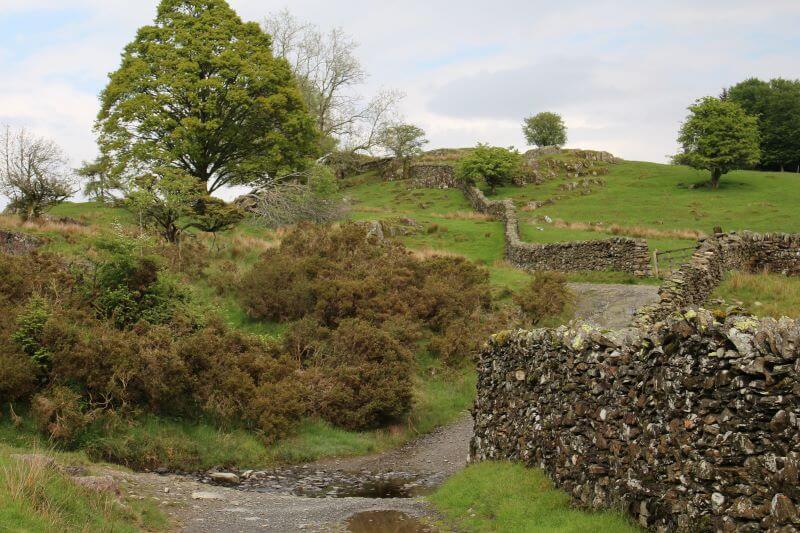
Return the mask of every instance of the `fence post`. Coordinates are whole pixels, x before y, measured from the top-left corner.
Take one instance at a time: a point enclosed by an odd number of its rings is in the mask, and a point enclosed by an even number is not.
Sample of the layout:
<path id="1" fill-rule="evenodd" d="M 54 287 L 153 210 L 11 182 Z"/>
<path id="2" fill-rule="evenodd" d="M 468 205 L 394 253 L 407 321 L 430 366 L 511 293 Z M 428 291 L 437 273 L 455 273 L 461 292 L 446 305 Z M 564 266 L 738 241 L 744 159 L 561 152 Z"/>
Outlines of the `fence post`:
<path id="1" fill-rule="evenodd" d="M 655 277 L 658 278 L 659 276 L 658 255 L 658 250 L 654 249 L 653 255 L 654 273 Z"/>

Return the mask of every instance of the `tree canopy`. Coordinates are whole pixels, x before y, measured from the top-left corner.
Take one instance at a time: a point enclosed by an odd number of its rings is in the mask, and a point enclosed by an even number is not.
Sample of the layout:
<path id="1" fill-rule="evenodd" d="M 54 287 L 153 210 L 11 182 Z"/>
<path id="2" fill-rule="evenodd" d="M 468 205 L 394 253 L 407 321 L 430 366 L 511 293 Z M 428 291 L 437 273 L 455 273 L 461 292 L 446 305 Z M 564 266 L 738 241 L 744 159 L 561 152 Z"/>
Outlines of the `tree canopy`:
<path id="1" fill-rule="evenodd" d="M 707 97 L 699 100 L 688 108 L 690 113 L 680 131 L 678 141 L 682 147 L 682 152 L 675 156 L 674 161 L 691 167 L 711 171 L 711 188 L 718 188 L 720 177 L 732 170 L 755 165 L 760 160 L 759 135 L 756 117 L 748 115 L 738 104 L 728 100 L 722 100 L 712 97 Z"/>
<path id="2" fill-rule="evenodd" d="M 75 193 L 73 173 L 69 167 L 66 155 L 59 146 L 49 139 L 33 136 L 24 129 L 13 130 L 9 125 L 0 129 L 0 193 L 10 198 L 9 210 L 19 215 L 25 220 L 38 218 L 49 208 L 66 200 Z"/>
<path id="3" fill-rule="evenodd" d="M 783 168 L 787 167 L 800 170 L 800 80 L 773 79 L 767 82 L 754 78 L 750 78 L 724 91 L 724 97 L 739 104 L 747 113 L 758 118 L 762 150 L 761 167 L 766 168 Z"/>
<path id="4" fill-rule="evenodd" d="M 411 158 L 416 157 L 422 154 L 422 147 L 429 142 L 425 137 L 425 131 L 415 125 L 407 124 L 397 124 L 386 128 L 381 132 L 380 141 L 381 145 L 393 155 L 402 163 L 403 169 L 403 177 L 408 179 L 409 169 L 409 162 Z"/>
<path id="5" fill-rule="evenodd" d="M 291 70 L 285 60 L 273 58 L 270 37 L 255 23 L 244 23 L 224 0 L 162 0 L 153 24 L 140 28 L 136 37 L 124 50 L 121 67 L 110 75 L 110 82 L 101 95 L 101 108 L 96 126 L 101 153 L 111 161 L 110 176 L 132 179 L 147 174 L 163 175 L 165 169 L 177 170 L 196 179 L 212 192 L 226 185 L 257 183 L 267 177 L 295 171 L 313 151 L 317 135 Z"/>
<path id="6" fill-rule="evenodd" d="M 473 183 L 483 178 L 493 193 L 496 191 L 496 187 L 512 179 L 516 173 L 521 169 L 522 157 L 515 149 L 490 146 L 486 144 L 478 144 L 476 148 L 468 155 L 464 157 L 458 162 L 457 173 L 460 178 L 469 183 Z"/>
<path id="7" fill-rule="evenodd" d="M 565 144 L 567 140 L 567 130 L 562 118 L 559 114 L 551 112 L 541 112 L 534 116 L 529 117 L 524 120 L 523 127 L 523 132 L 529 145 L 534 145 L 539 147 L 550 146 L 561 146 Z"/>

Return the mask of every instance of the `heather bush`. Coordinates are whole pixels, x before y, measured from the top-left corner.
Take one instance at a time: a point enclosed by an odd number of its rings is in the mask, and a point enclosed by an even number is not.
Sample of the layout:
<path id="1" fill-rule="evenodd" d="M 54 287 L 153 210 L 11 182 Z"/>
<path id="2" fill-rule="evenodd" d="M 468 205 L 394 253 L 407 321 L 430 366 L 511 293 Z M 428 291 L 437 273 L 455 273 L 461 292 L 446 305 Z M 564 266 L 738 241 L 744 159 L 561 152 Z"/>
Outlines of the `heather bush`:
<path id="1" fill-rule="evenodd" d="M 242 281 L 241 296 L 242 302 L 252 317 L 280 321 L 312 316 L 325 327 L 334 328 L 344 319 L 359 318 L 378 325 L 402 317 L 439 332 L 448 321 L 469 316 L 478 308 L 489 308 L 488 272 L 462 258 L 436 257 L 424 260 L 417 259 L 397 244 L 385 243 L 378 245 L 367 243 L 365 229 L 354 224 L 349 224 L 333 229 L 305 225 L 289 234 L 278 249 L 267 252 Z"/>
<path id="2" fill-rule="evenodd" d="M 564 274 L 553 272 L 538 272 L 533 275 L 531 282 L 514 294 L 513 301 L 518 305 L 525 316 L 533 325 L 540 323 L 543 319 L 561 314 L 573 302 L 573 296 L 568 287 Z"/>
<path id="3" fill-rule="evenodd" d="M 42 432 L 62 445 L 74 444 L 91 421 L 115 413 L 123 417 L 144 412 L 195 419 L 202 417 L 230 427 L 249 427 L 271 441 L 285 434 L 306 414 L 308 394 L 299 362 L 291 358 L 283 347 L 256 337 L 233 331 L 218 319 L 187 314 L 182 294 L 163 289 L 162 271 L 148 258 L 117 249 L 94 266 L 70 267 L 47 256 L 29 256 L 25 271 L 22 262 L 0 255 L 0 268 L 19 283 L 0 283 L 0 295 L 7 311 L 0 316 L 0 401 L 27 401 Z M 134 295 L 130 307 L 118 303 L 106 308 L 116 290 Z M 65 280 L 61 288 L 44 282 L 52 273 L 52 278 Z"/>
<path id="4" fill-rule="evenodd" d="M 374 428 L 399 419 L 411 409 L 414 354 L 421 341 L 431 337 L 442 347 L 436 352 L 454 366 L 461 365 L 476 349 L 478 334 L 474 331 L 456 341 L 464 348 L 443 345 L 469 329 L 466 321 L 492 310 L 487 271 L 462 258 L 448 257 L 417 258 L 400 245 L 389 242 L 368 243 L 364 227 L 347 223 L 341 227 L 327 228 L 308 225 L 299 227 L 285 237 L 280 248 L 268 251 L 242 280 L 241 299 L 251 317 L 281 321 L 295 321 L 284 336 L 283 349 L 291 360 L 301 365 L 304 378 L 309 384 L 309 410 L 336 425 L 350 429 Z M 443 334 L 448 340 L 436 341 Z"/>
<path id="5" fill-rule="evenodd" d="M 37 376 L 37 369 L 33 362 L 30 358 L 18 351 L 17 347 L 11 343 L 5 342 L 0 337 L 0 403 L 11 402 L 28 396 L 35 390 L 38 383 Z"/>

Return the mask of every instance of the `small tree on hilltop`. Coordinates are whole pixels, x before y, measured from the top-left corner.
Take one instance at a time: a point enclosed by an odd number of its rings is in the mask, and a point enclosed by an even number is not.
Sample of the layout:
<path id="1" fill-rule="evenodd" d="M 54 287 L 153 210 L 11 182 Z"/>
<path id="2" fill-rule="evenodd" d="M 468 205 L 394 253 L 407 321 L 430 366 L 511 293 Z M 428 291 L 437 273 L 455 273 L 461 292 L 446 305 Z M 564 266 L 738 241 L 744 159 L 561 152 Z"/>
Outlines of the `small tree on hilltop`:
<path id="1" fill-rule="evenodd" d="M 113 191 L 124 191 L 125 186 L 118 176 L 113 175 L 110 166 L 110 162 L 108 158 L 104 156 L 100 156 L 94 162 L 84 162 L 81 167 L 77 169 L 77 175 L 84 180 L 84 194 L 88 197 L 100 203 L 110 203 L 117 199 Z"/>
<path id="2" fill-rule="evenodd" d="M 717 189 L 722 175 L 736 169 L 752 166 L 758 163 L 760 159 L 759 136 L 757 119 L 749 115 L 737 104 L 728 100 L 722 100 L 712 97 L 705 97 L 689 107 L 690 114 L 681 129 L 678 141 L 682 147 L 682 151 L 672 159 L 675 163 L 687 165 L 697 169 L 709 170 L 711 174 L 711 189 Z"/>
<path id="3" fill-rule="evenodd" d="M 559 114 L 551 112 L 543 112 L 533 116 L 524 119 L 523 132 L 529 145 L 534 145 L 539 147 L 550 146 L 561 146 L 565 144 L 567 140 L 567 130 L 562 118 Z"/>
<path id="4" fill-rule="evenodd" d="M 380 135 L 380 144 L 397 158 L 402 163 L 403 177 L 406 180 L 409 176 L 411 159 L 422 154 L 422 147 L 429 142 L 425 137 L 425 132 L 420 128 L 416 126 L 408 124 L 399 124 L 385 128 Z"/>
<path id="5" fill-rule="evenodd" d="M 270 37 L 255 23 L 244 23 L 224 0 L 161 0 L 154 23 L 139 30 L 134 41 L 125 48 L 120 69 L 110 75 L 110 82 L 101 95 L 101 108 L 96 126 L 101 153 L 110 160 L 112 173 L 130 179 L 146 174 L 159 175 L 165 167 L 193 178 L 210 192 L 227 185 L 249 184 L 296 171 L 315 149 L 316 131 L 290 67 L 285 60 L 273 58 Z"/>
<path id="6" fill-rule="evenodd" d="M 471 153 L 460 160 L 457 165 L 457 173 L 460 179 L 472 185 L 483 178 L 493 194 L 496 192 L 496 187 L 509 181 L 520 171 L 522 163 L 522 157 L 519 152 L 512 148 L 493 147 L 486 144 L 479 144 Z"/>
<path id="7" fill-rule="evenodd" d="M 72 172 L 68 165 L 67 157 L 58 145 L 50 140 L 32 136 L 25 129 L 13 130 L 7 125 L 0 133 L 0 192 L 10 199 L 9 210 L 20 215 L 24 220 L 37 219 L 49 208 L 64 201 L 76 192 Z"/>

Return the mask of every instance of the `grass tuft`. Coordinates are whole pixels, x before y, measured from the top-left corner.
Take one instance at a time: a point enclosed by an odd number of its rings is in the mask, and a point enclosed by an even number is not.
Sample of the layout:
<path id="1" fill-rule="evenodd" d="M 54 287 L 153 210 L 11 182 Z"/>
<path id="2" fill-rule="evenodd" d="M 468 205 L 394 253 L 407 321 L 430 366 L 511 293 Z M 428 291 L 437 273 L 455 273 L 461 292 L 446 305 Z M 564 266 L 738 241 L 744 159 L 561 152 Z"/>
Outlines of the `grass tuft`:
<path id="1" fill-rule="evenodd" d="M 472 465 L 448 480 L 439 490 L 429 497 L 434 506 L 445 515 L 447 524 L 459 531 L 525 533 L 561 533 L 574 532 L 619 533 L 640 531 L 621 513 L 611 512 L 591 513 L 571 508 L 568 494 L 554 488 L 542 471 L 538 469 L 528 469 L 521 465 L 502 462 L 485 462 Z"/>

